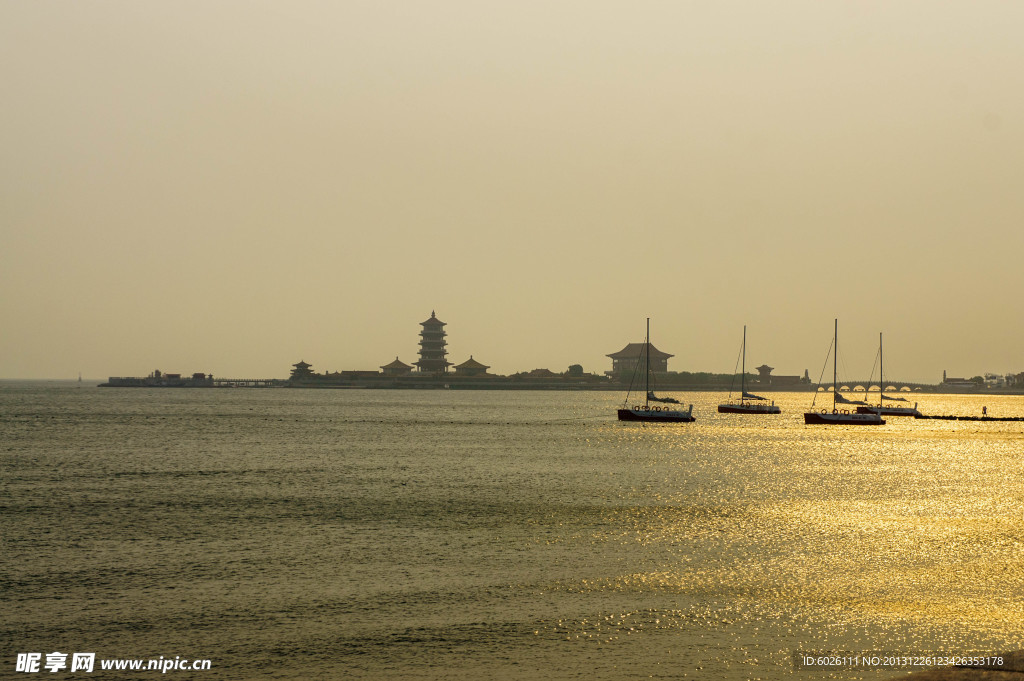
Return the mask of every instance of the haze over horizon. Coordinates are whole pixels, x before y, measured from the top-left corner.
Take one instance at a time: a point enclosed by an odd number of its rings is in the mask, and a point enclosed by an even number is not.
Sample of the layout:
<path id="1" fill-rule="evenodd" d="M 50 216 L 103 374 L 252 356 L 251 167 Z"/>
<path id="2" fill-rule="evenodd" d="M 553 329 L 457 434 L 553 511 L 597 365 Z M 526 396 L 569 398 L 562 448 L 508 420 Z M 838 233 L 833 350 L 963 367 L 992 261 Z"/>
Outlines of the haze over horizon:
<path id="1" fill-rule="evenodd" d="M 494 2 L 447 0 L 425 4 L 351 1 L 142 3 L 113 1 L 0 4 L 0 74 L 6 105 L 0 108 L 0 378 L 61 378 L 199 371 L 234 377 L 285 377 L 293 362 L 310 361 L 316 370 L 374 369 L 395 359 L 415 362 L 419 328 L 433 309 L 448 325 L 449 361 L 477 359 L 501 374 L 579 364 L 594 374 L 611 368 L 605 355 L 643 338 L 645 317 L 651 317 L 653 344 L 674 356 L 670 370 L 732 372 L 744 323 L 748 325 L 748 367 L 768 363 L 780 374 L 819 374 L 838 317 L 841 353 L 852 379 L 868 375 L 884 331 L 887 376 L 912 382 L 1024 369 L 1021 309 L 1024 195 L 1017 186 L 1024 160 L 1024 5 L 1018 3 L 832 2 Z"/>

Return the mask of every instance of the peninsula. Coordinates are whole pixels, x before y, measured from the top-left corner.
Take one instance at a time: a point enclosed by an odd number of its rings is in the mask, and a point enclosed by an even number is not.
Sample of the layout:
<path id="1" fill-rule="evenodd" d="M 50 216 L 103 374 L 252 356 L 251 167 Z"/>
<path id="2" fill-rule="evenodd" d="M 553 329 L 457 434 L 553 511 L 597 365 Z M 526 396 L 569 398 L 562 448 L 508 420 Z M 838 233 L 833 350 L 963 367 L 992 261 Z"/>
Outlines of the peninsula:
<path id="1" fill-rule="evenodd" d="M 626 390 L 644 362 L 644 343 L 629 343 L 620 350 L 605 355 L 612 361 L 610 369 L 599 374 L 585 372 L 581 364 L 574 364 L 561 372 L 538 368 L 509 375 L 491 374 L 489 366 L 470 356 L 458 365 L 448 360 L 446 324 L 433 311 L 428 319 L 420 323 L 418 359 L 410 365 L 397 358 L 373 370 L 314 371 L 312 364 L 302 361 L 293 364 L 288 378 L 220 378 L 207 373 L 180 374 L 155 371 L 145 377 L 112 377 L 100 387 L 182 387 L 189 388 L 257 387 L 399 389 L 567 390 Z M 653 381 L 661 391 L 728 391 L 740 388 L 739 375 L 668 370 L 668 360 L 675 356 L 650 345 L 650 359 Z M 885 392 L 911 392 L 974 393 L 979 392 L 1024 393 L 1024 373 L 1001 376 L 990 374 L 969 379 L 948 377 L 944 371 L 942 383 L 930 384 L 886 380 Z M 802 375 L 773 375 L 774 367 L 764 364 L 756 368 L 757 374 L 747 373 L 743 382 L 753 390 L 812 392 L 820 387 L 810 380 L 808 369 Z M 857 392 L 878 389 L 877 380 L 841 381 L 836 387 L 841 391 Z M 832 384 L 821 384 L 822 389 L 833 389 Z"/>

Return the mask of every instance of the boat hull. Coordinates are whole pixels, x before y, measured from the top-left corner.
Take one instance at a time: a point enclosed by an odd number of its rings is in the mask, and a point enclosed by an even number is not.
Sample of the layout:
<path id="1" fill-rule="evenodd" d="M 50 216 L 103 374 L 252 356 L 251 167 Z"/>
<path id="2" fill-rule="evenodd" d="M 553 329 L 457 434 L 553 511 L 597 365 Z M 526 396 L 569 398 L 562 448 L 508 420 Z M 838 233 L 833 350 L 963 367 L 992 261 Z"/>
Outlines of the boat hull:
<path id="1" fill-rule="evenodd" d="M 718 413 L 745 414 L 781 414 L 781 408 L 775 405 L 763 404 L 720 404 L 718 407 Z"/>
<path id="2" fill-rule="evenodd" d="M 887 422 L 877 414 L 864 414 L 839 411 L 807 412 L 804 414 L 805 424 L 822 425 L 883 425 Z"/>
<path id="3" fill-rule="evenodd" d="M 859 406 L 856 411 L 860 414 L 876 414 L 882 416 L 900 416 L 913 417 L 921 413 L 914 407 L 881 407 Z"/>
<path id="4" fill-rule="evenodd" d="M 692 415 L 692 404 L 690 408 L 687 412 L 675 410 L 665 409 L 657 410 L 653 409 L 631 408 L 626 408 L 618 409 L 618 420 L 622 421 L 645 422 L 675 423 L 684 422 L 692 422 L 696 420 Z"/>

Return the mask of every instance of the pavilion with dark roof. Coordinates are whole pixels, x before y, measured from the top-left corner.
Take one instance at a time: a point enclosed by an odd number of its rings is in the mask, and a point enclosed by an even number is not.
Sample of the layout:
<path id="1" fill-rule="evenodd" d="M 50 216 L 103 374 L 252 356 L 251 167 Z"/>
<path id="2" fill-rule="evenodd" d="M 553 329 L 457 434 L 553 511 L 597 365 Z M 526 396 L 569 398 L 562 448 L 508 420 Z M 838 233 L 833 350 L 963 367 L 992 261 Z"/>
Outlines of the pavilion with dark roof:
<path id="1" fill-rule="evenodd" d="M 607 374 L 631 374 L 635 372 L 637 365 L 644 362 L 645 349 L 648 345 L 644 343 L 630 343 L 618 352 L 605 355 L 613 360 L 612 370 Z M 650 371 L 655 372 L 667 372 L 667 360 L 675 355 L 660 351 L 654 345 L 649 345 L 650 351 Z"/>
<path id="2" fill-rule="evenodd" d="M 487 374 L 487 371 L 490 367 L 475 360 L 472 356 L 465 362 L 454 367 L 456 375 L 467 376 L 482 376 Z"/>
<path id="3" fill-rule="evenodd" d="M 402 376 L 407 375 L 412 372 L 413 367 L 400 361 L 398 357 L 396 356 L 395 360 L 389 364 L 383 365 L 380 368 L 384 376 Z"/>
<path id="4" fill-rule="evenodd" d="M 312 365 L 301 360 L 300 362 L 292 365 L 294 367 L 288 380 L 295 380 L 293 381 L 312 379 L 315 375 L 311 370 Z"/>

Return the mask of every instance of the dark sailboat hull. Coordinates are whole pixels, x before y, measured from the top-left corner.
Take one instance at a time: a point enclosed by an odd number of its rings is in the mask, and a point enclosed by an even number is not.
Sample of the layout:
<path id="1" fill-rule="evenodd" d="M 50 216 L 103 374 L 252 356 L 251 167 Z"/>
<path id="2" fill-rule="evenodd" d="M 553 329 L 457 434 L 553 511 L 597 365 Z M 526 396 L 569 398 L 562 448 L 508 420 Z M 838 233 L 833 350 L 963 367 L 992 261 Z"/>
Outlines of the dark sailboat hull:
<path id="1" fill-rule="evenodd" d="M 920 413 L 915 407 L 883 407 L 859 406 L 856 411 L 861 414 L 877 414 L 881 416 L 902 416 L 913 417 Z"/>
<path id="2" fill-rule="evenodd" d="M 674 423 L 687 422 L 692 422 L 696 420 L 692 415 L 692 407 L 686 412 L 664 409 L 665 410 L 643 409 L 618 409 L 618 420 L 623 421 L 646 422 Z"/>
<path id="3" fill-rule="evenodd" d="M 743 414 L 781 414 L 781 408 L 775 405 L 761 404 L 720 404 L 718 407 L 718 413 Z"/>
<path id="4" fill-rule="evenodd" d="M 820 425 L 883 425 L 887 422 L 876 414 L 862 414 L 837 411 L 824 411 L 820 412 L 807 412 L 804 414 L 805 424 Z"/>

